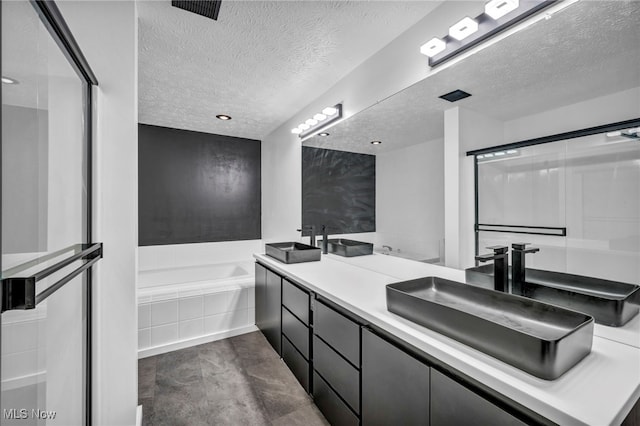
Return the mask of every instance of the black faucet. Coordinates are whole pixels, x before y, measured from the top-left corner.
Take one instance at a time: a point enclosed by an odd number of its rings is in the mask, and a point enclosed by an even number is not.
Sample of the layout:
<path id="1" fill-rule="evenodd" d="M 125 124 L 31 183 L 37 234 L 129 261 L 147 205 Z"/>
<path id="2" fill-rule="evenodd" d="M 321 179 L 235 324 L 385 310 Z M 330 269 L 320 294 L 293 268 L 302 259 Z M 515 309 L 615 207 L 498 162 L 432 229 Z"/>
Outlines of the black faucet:
<path id="1" fill-rule="evenodd" d="M 324 225 L 322 225 L 322 253 L 327 255 L 328 251 L 328 226 Z"/>
<path id="2" fill-rule="evenodd" d="M 316 247 L 316 239 L 315 226 L 313 225 L 303 225 L 301 229 L 297 229 L 298 232 L 304 232 L 305 230 L 309 230 L 310 232 L 310 245 L 314 247 Z"/>
<path id="3" fill-rule="evenodd" d="M 487 254 L 475 256 L 475 260 L 482 262 L 486 262 L 490 260 L 494 260 L 494 289 L 497 291 L 508 292 L 508 246 L 491 246 L 486 248 L 493 250 L 493 254 Z"/>
<path id="4" fill-rule="evenodd" d="M 523 287 L 525 280 L 525 254 L 530 253 L 535 253 L 539 251 L 539 248 L 532 247 L 528 248 L 525 247 L 531 243 L 512 243 L 512 293 L 518 295 L 523 295 Z"/>

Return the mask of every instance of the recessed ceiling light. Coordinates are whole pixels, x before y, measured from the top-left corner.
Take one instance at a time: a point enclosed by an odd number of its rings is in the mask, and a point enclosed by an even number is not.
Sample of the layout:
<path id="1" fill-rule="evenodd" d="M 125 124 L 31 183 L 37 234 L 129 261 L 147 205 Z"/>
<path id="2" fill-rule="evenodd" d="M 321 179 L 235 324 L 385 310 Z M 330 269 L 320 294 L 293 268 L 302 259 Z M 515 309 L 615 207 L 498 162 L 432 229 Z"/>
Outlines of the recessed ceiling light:
<path id="1" fill-rule="evenodd" d="M 496 20 L 511 12 L 519 7 L 519 0 L 490 0 L 485 6 L 485 14 Z"/>
<path id="2" fill-rule="evenodd" d="M 464 39 L 474 33 L 478 30 L 478 23 L 473 19 L 469 17 L 465 17 L 460 21 L 449 28 L 449 35 L 453 38 L 459 41 Z"/>
<path id="3" fill-rule="evenodd" d="M 330 134 L 326 132 L 321 132 L 323 133 L 319 133 L 318 136 L 325 137 L 330 135 Z"/>
<path id="4" fill-rule="evenodd" d="M 436 37 L 434 37 L 429 41 L 422 45 L 420 49 L 421 54 L 425 55 L 430 58 L 445 50 L 447 44 L 442 40 Z"/>
<path id="5" fill-rule="evenodd" d="M 231 116 L 223 114 L 218 114 L 220 115 L 216 115 L 216 119 L 217 118 L 224 121 L 231 120 L 232 118 Z"/>
<path id="6" fill-rule="evenodd" d="M 3 84 L 18 84 L 20 83 L 16 80 L 12 78 L 4 76 L 2 76 L 1 79 Z"/>
<path id="7" fill-rule="evenodd" d="M 376 145 L 382 144 L 382 141 L 376 140 L 372 141 L 371 140 L 371 144 Z"/>

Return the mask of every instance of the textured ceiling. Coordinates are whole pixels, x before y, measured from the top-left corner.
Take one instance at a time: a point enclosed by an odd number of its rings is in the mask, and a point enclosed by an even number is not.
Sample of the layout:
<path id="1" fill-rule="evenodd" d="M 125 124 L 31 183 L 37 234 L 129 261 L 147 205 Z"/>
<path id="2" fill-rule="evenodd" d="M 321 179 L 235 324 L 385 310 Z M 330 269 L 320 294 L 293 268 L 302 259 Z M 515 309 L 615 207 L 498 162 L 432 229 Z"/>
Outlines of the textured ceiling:
<path id="1" fill-rule="evenodd" d="M 506 121 L 623 90 L 640 86 L 640 27 L 637 22 L 640 11 L 640 1 L 584 1 L 576 3 L 552 16 L 526 28 L 389 98 L 331 128 L 331 136 L 323 138 L 317 136 L 306 141 L 305 145 L 365 153 L 379 153 L 443 137 L 444 133 L 444 110 L 458 105 Z M 458 88 L 467 91 L 474 96 L 452 104 L 437 97 Z M 383 140 L 383 145 L 371 145 L 370 140 Z M 637 109 L 640 115 L 640 98 Z"/>
<path id="2" fill-rule="evenodd" d="M 139 122 L 242 137 L 261 139 L 331 87 L 358 65 L 414 24 L 438 5 L 438 1 L 241 1 L 225 0 L 215 21 L 172 7 L 169 1 L 139 1 Z M 216 114 L 229 114 L 234 119 L 225 123 L 214 118 Z"/>

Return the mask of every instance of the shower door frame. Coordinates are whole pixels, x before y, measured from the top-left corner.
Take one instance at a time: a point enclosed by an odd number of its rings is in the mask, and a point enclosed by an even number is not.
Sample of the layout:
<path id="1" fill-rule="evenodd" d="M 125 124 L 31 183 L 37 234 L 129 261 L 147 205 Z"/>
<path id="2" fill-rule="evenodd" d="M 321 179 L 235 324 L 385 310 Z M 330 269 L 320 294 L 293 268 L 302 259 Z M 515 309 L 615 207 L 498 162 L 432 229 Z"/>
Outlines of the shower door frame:
<path id="1" fill-rule="evenodd" d="M 94 114 L 93 105 L 93 88 L 98 85 L 98 81 L 56 4 L 54 0 L 29 0 L 49 34 L 66 57 L 81 79 L 86 89 L 86 96 L 83 114 L 85 123 L 84 136 L 86 175 L 86 201 L 85 210 L 86 232 L 85 236 L 87 244 L 93 244 L 92 220 L 93 212 L 93 121 Z M 92 280 L 93 268 L 89 267 L 86 271 L 86 285 L 84 303 L 86 315 L 84 338 L 84 349 L 85 353 L 84 366 L 84 425 L 92 425 L 92 348 L 93 344 L 92 333 Z M 1 66 L 2 8 L 0 4 L 0 70 Z M 2 186 L 2 149 L 0 149 L 0 194 Z M 0 214 L 0 242 L 2 237 L 2 215 Z M 2 99 L 3 88 L 0 83 L 0 99 Z M 0 212 L 2 211 L 2 199 L 0 195 Z M 2 305 L 2 291 L 0 291 L 0 305 Z M 0 148 L 2 145 L 2 135 L 0 131 Z M 0 255 L 0 272 L 2 269 L 2 259 Z M 2 118 L 0 113 L 0 130 L 2 127 Z M 0 328 L 0 343 L 1 341 L 1 326 Z"/>

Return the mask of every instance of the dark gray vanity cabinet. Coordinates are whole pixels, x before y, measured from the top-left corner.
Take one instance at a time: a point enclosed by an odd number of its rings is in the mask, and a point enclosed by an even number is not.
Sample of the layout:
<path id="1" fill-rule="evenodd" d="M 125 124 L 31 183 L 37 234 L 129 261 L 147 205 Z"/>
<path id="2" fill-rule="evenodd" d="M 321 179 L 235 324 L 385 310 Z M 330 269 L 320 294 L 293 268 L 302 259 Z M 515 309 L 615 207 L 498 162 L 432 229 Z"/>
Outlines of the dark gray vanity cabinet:
<path id="1" fill-rule="evenodd" d="M 262 332 L 267 340 L 280 356 L 282 354 L 281 345 L 281 311 L 282 289 L 282 278 L 277 274 L 258 263 L 255 264 L 255 283 L 256 325 Z"/>
<path id="2" fill-rule="evenodd" d="M 430 367 L 363 327 L 362 332 L 362 424 L 369 426 L 398 424 L 407 425 L 429 425 L 430 417 Z M 466 423 L 470 424 L 482 424 L 480 423 Z"/>
<path id="3" fill-rule="evenodd" d="M 358 425 L 360 410 L 360 325 L 356 320 L 320 301 L 316 300 L 314 311 L 313 364 L 313 393 L 314 401 L 320 410 L 332 425 Z"/>
<path id="4" fill-rule="evenodd" d="M 289 367 L 305 390 L 310 393 L 311 373 L 311 368 L 310 364 L 311 356 L 310 306 L 311 296 L 310 292 L 284 278 L 282 284 L 282 358 Z"/>
<path id="5" fill-rule="evenodd" d="M 474 424 L 482 425 L 483 424 L 499 426 L 525 426 L 523 422 L 465 387 L 452 379 L 437 371 L 432 368 L 431 379 L 431 426 L 440 426 Z"/>
<path id="6" fill-rule="evenodd" d="M 266 314 L 265 310 L 266 292 L 266 273 L 267 269 L 262 265 L 258 263 L 255 263 L 255 317 L 256 325 L 261 331 L 265 326 Z"/>

